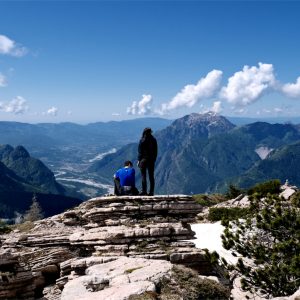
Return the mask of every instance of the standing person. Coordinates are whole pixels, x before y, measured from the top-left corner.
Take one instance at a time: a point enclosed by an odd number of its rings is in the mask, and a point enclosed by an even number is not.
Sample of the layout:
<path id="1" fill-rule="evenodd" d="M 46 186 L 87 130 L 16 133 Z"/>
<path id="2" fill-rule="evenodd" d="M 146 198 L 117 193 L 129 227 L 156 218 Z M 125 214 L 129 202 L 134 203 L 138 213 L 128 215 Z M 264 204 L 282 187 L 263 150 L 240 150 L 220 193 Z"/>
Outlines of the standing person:
<path id="1" fill-rule="evenodd" d="M 135 170 L 131 161 L 125 161 L 124 166 L 124 167 L 118 170 L 114 175 L 115 195 L 137 195 L 138 191 L 135 186 Z"/>
<path id="2" fill-rule="evenodd" d="M 138 152 L 138 165 L 141 171 L 142 183 L 142 190 L 139 195 L 147 195 L 147 169 L 148 171 L 149 178 L 150 184 L 150 189 L 148 195 L 153 197 L 154 193 L 155 182 L 154 177 L 154 171 L 155 163 L 157 156 L 157 140 L 153 137 L 151 128 L 146 127 L 143 131 L 143 135 L 139 143 Z"/>

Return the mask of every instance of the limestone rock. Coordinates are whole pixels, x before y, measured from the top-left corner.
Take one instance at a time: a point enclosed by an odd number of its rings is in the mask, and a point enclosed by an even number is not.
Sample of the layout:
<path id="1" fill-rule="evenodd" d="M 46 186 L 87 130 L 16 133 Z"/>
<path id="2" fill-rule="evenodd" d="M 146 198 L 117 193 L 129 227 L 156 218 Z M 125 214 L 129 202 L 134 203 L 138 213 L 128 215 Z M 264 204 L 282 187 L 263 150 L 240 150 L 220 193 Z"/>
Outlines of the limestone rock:
<path id="1" fill-rule="evenodd" d="M 128 299 L 129 296 L 141 294 L 146 291 L 155 291 L 156 289 L 155 285 L 159 282 L 161 278 L 168 275 L 172 268 L 172 264 L 166 261 L 121 257 L 121 258 L 101 264 L 97 264 L 88 268 L 86 271 L 86 275 L 72 280 L 65 285 L 61 298 L 62 300 L 89 299 L 104 299 L 117 300 Z"/>
<path id="2" fill-rule="evenodd" d="M 30 298 L 35 293 L 46 299 L 56 299 L 63 289 L 63 296 L 68 285 L 80 290 L 86 284 L 94 285 L 99 283 L 92 272 L 96 272 L 104 278 L 96 266 L 117 263 L 115 259 L 121 256 L 125 259 L 134 259 L 138 262 L 143 261 L 143 269 L 147 266 L 146 261 L 150 259 L 153 270 L 159 274 L 165 264 L 169 266 L 171 262 L 192 266 L 206 274 L 209 268 L 204 253 L 188 240 L 194 239 L 195 234 L 192 230 L 189 223 L 194 222 L 196 216 L 202 209 L 201 205 L 197 204 L 191 196 L 179 195 L 170 195 L 166 196 L 125 196 L 119 197 L 113 196 L 95 198 L 85 202 L 80 205 L 61 214 L 33 223 L 32 228 L 23 233 L 21 229 L 2 236 L 0 241 L 1 245 L 0 256 L 10 250 L 14 257 L 14 262 L 11 266 L 19 264 L 23 266 L 25 271 L 20 267 L 16 278 L 23 277 L 20 284 L 23 288 L 23 279 L 26 284 L 25 294 Z M 119 275 L 108 280 L 111 288 L 124 280 L 122 284 L 131 286 L 126 289 L 140 291 L 149 291 L 153 289 L 154 275 L 146 278 L 137 270 L 132 274 Z M 122 297 L 127 293 L 115 289 L 108 297 Z M 81 300 L 90 292 L 84 287 Z M 140 280 L 134 279 L 133 274 L 139 274 Z M 153 259 L 165 261 L 156 264 Z M 106 281 L 101 279 L 100 284 L 106 285 Z M 13 294 L 8 294 L 7 299 L 13 298 Z M 125 282 L 125 278 L 130 278 L 130 282 Z M 109 289 L 105 289 L 105 293 L 110 293 Z M 15 284 L 16 292 L 19 288 Z M 74 284 L 77 279 L 78 285 Z M 14 280 L 19 282 L 19 278 Z"/>
<path id="3" fill-rule="evenodd" d="M 19 261 L 19 257 L 8 252 L 0 254 L 0 299 L 34 299 L 34 291 L 35 287 L 34 282 L 34 277 L 30 269 L 27 268 L 24 264 Z"/>

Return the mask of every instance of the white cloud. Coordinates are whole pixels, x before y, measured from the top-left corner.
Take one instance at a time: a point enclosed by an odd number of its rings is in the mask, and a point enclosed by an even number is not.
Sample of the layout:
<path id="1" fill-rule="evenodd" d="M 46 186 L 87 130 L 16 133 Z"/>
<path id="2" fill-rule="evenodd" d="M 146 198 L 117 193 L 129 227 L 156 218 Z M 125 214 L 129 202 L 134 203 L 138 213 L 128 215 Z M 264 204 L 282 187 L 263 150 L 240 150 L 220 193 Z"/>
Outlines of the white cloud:
<path id="1" fill-rule="evenodd" d="M 206 77 L 200 79 L 197 84 L 193 85 L 193 84 L 186 85 L 170 102 L 162 104 L 161 111 L 164 113 L 175 109 L 183 106 L 190 107 L 194 106 L 197 102 L 201 100 L 210 98 L 216 93 L 219 88 L 222 77 L 222 71 L 218 70 L 213 70 L 207 74 Z"/>
<path id="2" fill-rule="evenodd" d="M 24 56 L 28 51 L 26 48 L 12 40 L 6 36 L 4 35 L 0 35 L 0 54 L 9 55 L 19 57 Z"/>
<path id="3" fill-rule="evenodd" d="M 74 113 L 71 111 L 67 111 L 67 115 L 72 115 Z"/>
<path id="4" fill-rule="evenodd" d="M 57 108 L 53 106 L 54 107 L 49 108 L 46 112 L 47 113 L 43 113 L 46 115 L 55 116 L 57 116 L 58 112 L 58 108 Z"/>
<path id="5" fill-rule="evenodd" d="M 236 72 L 233 76 L 229 78 L 227 86 L 223 87 L 219 95 L 230 103 L 237 105 L 244 106 L 252 103 L 259 99 L 261 96 L 271 88 L 274 88 L 276 83 L 273 66 L 272 64 L 259 63 L 258 67 L 254 66 L 250 67 L 246 65 L 244 66 L 242 71 Z"/>
<path id="6" fill-rule="evenodd" d="M 210 108 L 210 111 L 215 113 L 218 114 L 222 112 L 222 105 L 221 101 L 216 101 L 212 104 L 214 105 Z"/>
<path id="7" fill-rule="evenodd" d="M 144 115 L 152 113 L 164 115 L 178 108 L 185 107 L 191 108 L 201 100 L 210 100 L 217 96 L 217 98 L 212 107 L 208 107 L 201 104 L 200 108 L 202 112 L 208 112 L 221 113 L 223 109 L 222 106 L 224 100 L 232 105 L 231 110 L 238 114 L 246 114 L 248 111 L 245 107 L 257 101 L 268 93 L 281 93 L 292 98 L 300 98 L 300 77 L 298 77 L 295 83 L 282 84 L 276 79 L 273 64 L 260 63 L 256 66 L 249 66 L 245 65 L 242 70 L 235 73 L 229 78 L 227 84 L 221 88 L 221 83 L 223 72 L 219 70 L 213 70 L 195 84 L 190 84 L 185 86 L 168 102 L 164 103 L 157 109 L 152 109 L 152 95 L 144 95 L 140 101 L 134 101 L 131 106 L 127 108 L 127 113 L 133 115 Z M 284 111 L 278 107 L 271 110 L 263 109 L 257 114 L 268 113 L 280 113 Z"/>
<path id="8" fill-rule="evenodd" d="M 0 110 L 9 113 L 18 114 L 22 114 L 26 111 L 28 110 L 27 102 L 23 97 L 19 96 L 17 96 L 9 102 L 4 103 L 0 103 Z"/>
<path id="9" fill-rule="evenodd" d="M 300 77 L 298 77 L 296 81 L 296 83 L 288 83 L 283 85 L 281 89 L 284 94 L 285 95 L 292 98 L 300 98 Z"/>
<path id="10" fill-rule="evenodd" d="M 0 74 L 0 87 L 5 87 L 7 85 L 7 81 L 5 76 L 1 73 Z"/>
<path id="11" fill-rule="evenodd" d="M 144 94 L 143 96 L 142 94 L 142 98 L 139 102 L 135 101 L 134 100 L 131 106 L 127 108 L 127 113 L 130 115 L 146 115 L 151 113 L 152 111 L 151 106 L 153 101 L 152 96 L 148 94 L 149 95 Z"/>
<path id="12" fill-rule="evenodd" d="M 263 112 L 268 114 L 272 112 L 271 110 L 263 108 L 265 109 L 262 110 Z"/>
<path id="13" fill-rule="evenodd" d="M 112 113 L 112 116 L 121 116 L 121 114 L 119 113 Z"/>
<path id="14" fill-rule="evenodd" d="M 279 113 L 283 112 L 283 109 L 281 108 L 275 107 L 274 110 L 274 112 Z"/>
<path id="15" fill-rule="evenodd" d="M 248 112 L 248 110 L 244 108 L 236 108 L 238 109 L 233 108 L 234 113 L 240 114 L 244 114 Z"/>

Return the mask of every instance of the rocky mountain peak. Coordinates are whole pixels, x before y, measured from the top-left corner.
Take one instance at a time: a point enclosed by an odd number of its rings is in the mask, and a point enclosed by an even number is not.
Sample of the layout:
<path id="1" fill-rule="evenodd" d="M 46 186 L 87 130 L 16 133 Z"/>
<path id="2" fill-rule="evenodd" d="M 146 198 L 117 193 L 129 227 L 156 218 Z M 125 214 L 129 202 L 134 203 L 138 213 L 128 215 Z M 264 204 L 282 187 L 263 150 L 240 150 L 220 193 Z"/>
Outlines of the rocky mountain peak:
<path id="1" fill-rule="evenodd" d="M 193 113 L 176 120 L 169 126 L 165 129 L 160 132 L 159 134 L 165 141 L 169 140 L 173 140 L 188 141 L 193 139 L 204 138 L 208 138 L 218 134 L 227 132 L 236 126 L 233 124 L 224 117 L 211 112 L 203 114 Z"/>
<path id="2" fill-rule="evenodd" d="M 53 172 L 41 161 L 30 156 L 27 150 L 22 146 L 18 146 L 14 148 L 9 145 L 0 145 L 0 161 L 17 176 L 28 184 L 32 185 L 37 188 L 42 189 L 43 192 L 57 194 L 64 194 L 65 191 L 63 187 L 58 184 L 55 179 Z"/>
<path id="3" fill-rule="evenodd" d="M 223 116 L 217 114 L 213 112 L 206 112 L 208 113 L 201 114 L 197 113 L 193 113 L 182 118 L 186 121 L 186 124 L 193 126 L 201 125 L 208 126 L 214 126 L 225 127 L 229 129 L 231 129 L 236 126 L 233 124 Z"/>
<path id="4" fill-rule="evenodd" d="M 28 152 L 24 147 L 19 145 L 20 146 L 17 146 L 11 154 L 11 155 L 13 159 L 24 158 L 29 158 L 30 156 Z"/>

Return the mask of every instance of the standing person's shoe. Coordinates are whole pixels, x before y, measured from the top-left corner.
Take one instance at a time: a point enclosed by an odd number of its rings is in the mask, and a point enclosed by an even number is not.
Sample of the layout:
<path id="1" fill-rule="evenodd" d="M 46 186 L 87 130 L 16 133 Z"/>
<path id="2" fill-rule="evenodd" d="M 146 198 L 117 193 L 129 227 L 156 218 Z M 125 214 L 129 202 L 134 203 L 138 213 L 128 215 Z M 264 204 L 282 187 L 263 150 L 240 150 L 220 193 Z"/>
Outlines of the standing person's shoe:
<path id="1" fill-rule="evenodd" d="M 150 196 L 154 196 L 154 193 L 151 193 L 151 192 L 146 195 Z"/>
<path id="2" fill-rule="evenodd" d="M 142 191 L 138 194 L 141 196 L 146 196 L 147 194 L 147 193 Z"/>

